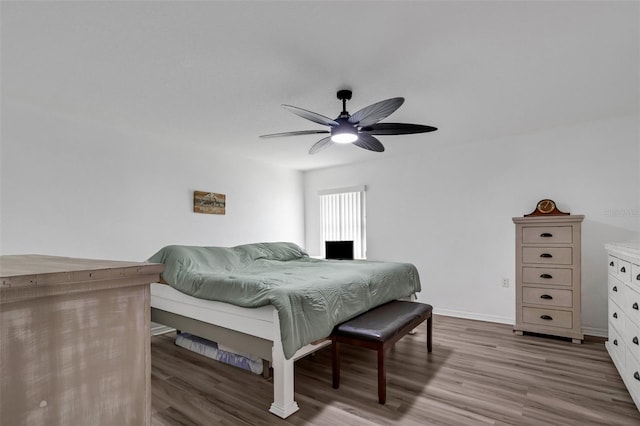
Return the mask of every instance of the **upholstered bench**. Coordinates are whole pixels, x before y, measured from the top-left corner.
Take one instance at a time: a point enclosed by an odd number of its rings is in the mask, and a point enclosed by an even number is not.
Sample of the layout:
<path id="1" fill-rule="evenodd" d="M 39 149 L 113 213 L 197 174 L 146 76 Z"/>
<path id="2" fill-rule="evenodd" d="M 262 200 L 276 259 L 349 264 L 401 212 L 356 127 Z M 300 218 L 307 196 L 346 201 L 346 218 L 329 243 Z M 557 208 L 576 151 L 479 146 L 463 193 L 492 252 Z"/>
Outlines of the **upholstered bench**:
<path id="1" fill-rule="evenodd" d="M 331 335 L 332 343 L 332 362 L 333 388 L 338 389 L 340 382 L 340 364 L 339 345 L 343 343 L 375 350 L 378 352 L 378 397 L 380 405 L 386 403 L 386 375 L 384 363 L 384 351 L 427 319 L 427 351 L 432 353 L 432 306 L 418 302 L 402 301 L 393 301 L 368 311 L 335 327 Z"/>

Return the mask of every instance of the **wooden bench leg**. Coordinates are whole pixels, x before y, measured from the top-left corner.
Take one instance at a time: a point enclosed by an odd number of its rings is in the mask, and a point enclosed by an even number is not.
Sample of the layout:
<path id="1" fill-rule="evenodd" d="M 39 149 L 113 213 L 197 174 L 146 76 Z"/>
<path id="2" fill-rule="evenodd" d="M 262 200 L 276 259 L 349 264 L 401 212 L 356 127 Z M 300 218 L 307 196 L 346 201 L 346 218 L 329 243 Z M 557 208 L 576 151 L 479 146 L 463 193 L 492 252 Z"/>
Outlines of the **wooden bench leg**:
<path id="1" fill-rule="evenodd" d="M 340 384 L 340 369 L 339 344 L 335 338 L 332 341 L 332 386 L 334 389 L 338 389 Z"/>
<path id="2" fill-rule="evenodd" d="M 432 351 L 432 316 L 429 316 L 427 320 L 427 348 L 429 353 L 433 352 Z"/>
<path id="3" fill-rule="evenodd" d="M 432 305 L 421 306 L 417 304 L 406 305 L 405 302 L 389 302 L 389 308 L 378 307 L 359 317 L 359 321 L 367 326 L 358 331 L 350 330 L 346 322 L 340 325 L 332 336 L 332 387 L 338 389 L 340 382 L 340 359 L 338 338 L 344 343 L 375 350 L 377 351 L 378 365 L 378 399 L 380 404 L 386 404 L 386 382 L 385 353 L 386 349 L 393 350 L 395 343 L 402 337 L 418 327 L 422 322 L 427 321 L 427 352 L 432 353 Z M 404 326 L 396 326 L 392 323 L 378 329 L 375 321 L 370 325 L 366 325 L 369 318 L 374 316 L 377 309 L 388 309 L 397 310 L 396 314 L 403 317 Z M 371 341 L 371 332 L 378 330 L 391 332 L 391 337 L 379 339 L 375 341 Z"/>
<path id="4" fill-rule="evenodd" d="M 384 344 L 380 344 L 377 350 L 378 354 L 378 395 L 380 404 L 386 404 L 386 377 L 384 361 L 384 353 L 385 351 Z"/>

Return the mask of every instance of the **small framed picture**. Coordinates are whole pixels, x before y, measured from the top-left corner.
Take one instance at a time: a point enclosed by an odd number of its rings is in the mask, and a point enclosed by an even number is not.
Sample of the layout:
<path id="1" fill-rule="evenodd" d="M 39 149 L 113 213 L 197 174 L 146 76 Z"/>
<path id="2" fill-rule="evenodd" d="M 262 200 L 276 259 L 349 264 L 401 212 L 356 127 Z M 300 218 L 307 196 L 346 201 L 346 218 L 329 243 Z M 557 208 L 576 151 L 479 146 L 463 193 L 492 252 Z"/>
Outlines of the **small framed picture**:
<path id="1" fill-rule="evenodd" d="M 217 193 L 200 191 L 194 191 L 194 203 L 193 212 L 199 213 L 225 215 L 226 203 L 226 195 Z"/>

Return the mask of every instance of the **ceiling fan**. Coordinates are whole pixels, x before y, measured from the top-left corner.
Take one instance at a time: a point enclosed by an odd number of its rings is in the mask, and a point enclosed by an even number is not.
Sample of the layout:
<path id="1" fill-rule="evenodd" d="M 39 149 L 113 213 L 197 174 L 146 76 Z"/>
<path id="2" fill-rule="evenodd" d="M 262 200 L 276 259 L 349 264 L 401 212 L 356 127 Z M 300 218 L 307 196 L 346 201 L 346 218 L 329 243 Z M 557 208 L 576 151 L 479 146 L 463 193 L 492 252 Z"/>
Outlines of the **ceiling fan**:
<path id="1" fill-rule="evenodd" d="M 287 110 L 301 117 L 323 125 L 329 126 L 331 130 L 307 130 L 261 135 L 260 138 L 266 138 L 315 134 L 331 134 L 317 142 L 309 149 L 309 154 L 315 154 L 335 143 L 345 144 L 350 143 L 361 148 L 382 153 L 385 149 L 382 143 L 373 135 L 397 135 L 430 132 L 438 129 L 432 126 L 402 123 L 379 123 L 379 121 L 389 116 L 403 104 L 405 98 L 397 97 L 381 101 L 368 106 L 356 112 L 352 115 L 346 111 L 346 102 L 352 98 L 352 90 L 339 90 L 336 97 L 343 102 L 343 110 L 335 120 L 313 112 L 289 105 L 281 105 Z"/>

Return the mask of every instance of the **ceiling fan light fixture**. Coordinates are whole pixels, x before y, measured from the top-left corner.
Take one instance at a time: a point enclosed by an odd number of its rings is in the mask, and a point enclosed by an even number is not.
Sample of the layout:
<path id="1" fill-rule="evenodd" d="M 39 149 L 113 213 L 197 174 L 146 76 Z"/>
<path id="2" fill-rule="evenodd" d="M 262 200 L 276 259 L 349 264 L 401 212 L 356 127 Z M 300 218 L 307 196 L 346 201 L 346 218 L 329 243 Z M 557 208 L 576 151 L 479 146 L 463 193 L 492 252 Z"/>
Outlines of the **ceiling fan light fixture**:
<path id="1" fill-rule="evenodd" d="M 345 144 L 352 143 L 358 140 L 358 132 L 356 127 L 348 121 L 349 116 L 347 112 L 344 110 L 340 117 L 336 118 L 335 120 L 339 125 L 331 129 L 331 138 L 332 142 L 341 144 Z"/>
<path id="2" fill-rule="evenodd" d="M 345 144 L 352 143 L 358 140 L 358 136 L 356 132 L 352 132 L 344 132 L 336 133 L 332 134 L 331 139 L 333 142 L 341 144 Z"/>

